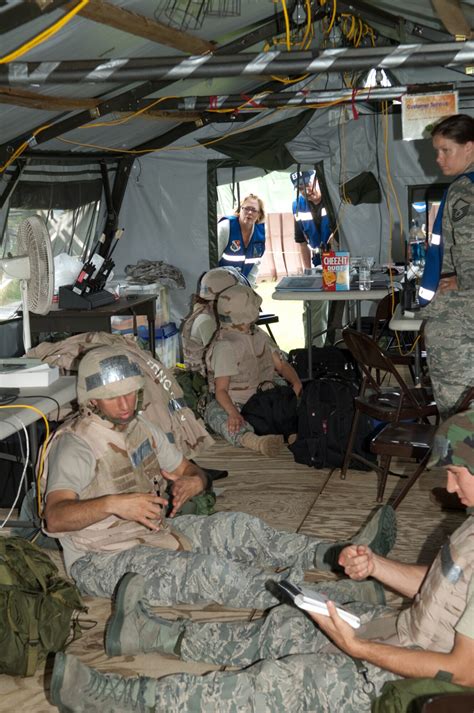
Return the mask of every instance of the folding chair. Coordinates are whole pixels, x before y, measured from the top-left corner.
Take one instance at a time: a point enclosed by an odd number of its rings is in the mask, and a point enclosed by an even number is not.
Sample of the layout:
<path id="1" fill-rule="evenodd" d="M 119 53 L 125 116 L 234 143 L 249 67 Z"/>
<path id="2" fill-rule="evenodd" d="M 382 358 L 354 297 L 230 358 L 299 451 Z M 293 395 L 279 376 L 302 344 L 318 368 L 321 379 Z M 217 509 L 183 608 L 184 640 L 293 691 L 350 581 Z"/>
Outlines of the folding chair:
<path id="1" fill-rule="evenodd" d="M 431 415 L 438 419 L 439 414 L 431 393 L 426 388 L 412 388 L 408 386 L 391 359 L 381 348 L 374 339 L 356 330 L 346 329 L 343 333 L 344 341 L 361 368 L 363 376 L 360 392 L 354 399 L 354 416 L 340 477 L 344 479 L 351 461 L 356 460 L 363 463 L 378 473 L 380 478 L 377 494 L 377 502 L 382 501 L 391 458 L 395 455 L 390 433 L 386 440 L 381 436 L 376 446 L 380 448 L 381 464 L 376 464 L 355 453 L 353 449 L 360 415 L 362 413 L 377 421 L 398 427 L 399 446 L 401 451 L 413 453 L 415 457 L 425 457 L 430 451 L 434 429 L 428 420 Z M 393 386 L 382 386 L 389 379 L 393 379 Z M 382 374 L 383 379 L 375 379 L 374 372 Z M 423 427 L 414 430 L 409 434 L 412 425 Z"/>

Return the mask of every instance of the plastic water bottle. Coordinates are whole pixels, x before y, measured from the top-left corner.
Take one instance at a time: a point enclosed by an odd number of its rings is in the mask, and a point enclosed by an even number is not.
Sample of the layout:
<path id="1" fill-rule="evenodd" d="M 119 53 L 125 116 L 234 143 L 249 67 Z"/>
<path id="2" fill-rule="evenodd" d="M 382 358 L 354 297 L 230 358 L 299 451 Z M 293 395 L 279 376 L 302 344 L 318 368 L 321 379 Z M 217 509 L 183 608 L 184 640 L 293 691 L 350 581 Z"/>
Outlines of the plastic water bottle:
<path id="1" fill-rule="evenodd" d="M 361 258 L 359 268 L 359 290 L 368 291 L 371 287 L 371 269 L 369 260 L 366 258 Z"/>

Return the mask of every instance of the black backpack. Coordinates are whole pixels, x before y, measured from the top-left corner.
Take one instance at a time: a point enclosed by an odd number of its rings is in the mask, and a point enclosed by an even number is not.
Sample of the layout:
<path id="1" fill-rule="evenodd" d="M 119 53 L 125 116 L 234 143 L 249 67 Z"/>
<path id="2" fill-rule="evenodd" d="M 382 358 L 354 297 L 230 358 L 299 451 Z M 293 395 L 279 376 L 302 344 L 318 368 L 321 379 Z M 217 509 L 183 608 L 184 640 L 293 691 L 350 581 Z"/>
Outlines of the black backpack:
<path id="1" fill-rule="evenodd" d="M 358 386 L 350 380 L 324 377 L 306 383 L 298 409 L 298 439 L 289 447 L 296 461 L 317 468 L 342 466 L 351 428 L 354 411 L 354 398 L 358 392 Z M 368 443 L 373 427 L 371 420 L 361 413 L 354 449 L 358 453 L 366 458 L 375 462 L 375 456 L 370 452 Z M 357 468 L 368 469 L 361 463 L 357 462 Z"/>
<path id="2" fill-rule="evenodd" d="M 357 363 L 349 350 L 332 346 L 319 348 L 312 346 L 312 378 L 318 378 L 326 376 L 338 377 L 344 379 L 353 381 L 359 385 L 360 383 L 360 372 Z M 308 349 L 304 348 L 300 348 L 289 351 L 288 360 L 295 370 L 301 379 L 308 379 Z"/>
<path id="3" fill-rule="evenodd" d="M 258 388 L 256 392 L 246 403 L 241 410 L 241 414 L 253 427 L 257 435 L 261 436 L 271 434 L 281 434 L 287 439 L 290 434 L 297 433 L 297 397 L 292 387 L 288 385 L 274 384 L 270 382 L 263 382 Z M 264 384 L 269 384 L 271 388 L 267 389 L 261 388 Z"/>

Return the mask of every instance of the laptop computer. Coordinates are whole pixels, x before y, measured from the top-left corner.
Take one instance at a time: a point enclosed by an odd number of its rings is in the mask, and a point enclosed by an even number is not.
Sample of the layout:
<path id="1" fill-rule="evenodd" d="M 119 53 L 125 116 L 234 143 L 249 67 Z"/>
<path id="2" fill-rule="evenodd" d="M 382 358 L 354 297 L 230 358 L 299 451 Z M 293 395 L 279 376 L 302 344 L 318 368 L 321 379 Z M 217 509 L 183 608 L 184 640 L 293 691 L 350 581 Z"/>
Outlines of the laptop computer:
<path id="1" fill-rule="evenodd" d="M 322 274 L 309 274 L 311 275 L 289 276 L 283 277 L 280 282 L 276 285 L 275 289 L 278 291 L 282 290 L 295 291 L 322 290 Z"/>

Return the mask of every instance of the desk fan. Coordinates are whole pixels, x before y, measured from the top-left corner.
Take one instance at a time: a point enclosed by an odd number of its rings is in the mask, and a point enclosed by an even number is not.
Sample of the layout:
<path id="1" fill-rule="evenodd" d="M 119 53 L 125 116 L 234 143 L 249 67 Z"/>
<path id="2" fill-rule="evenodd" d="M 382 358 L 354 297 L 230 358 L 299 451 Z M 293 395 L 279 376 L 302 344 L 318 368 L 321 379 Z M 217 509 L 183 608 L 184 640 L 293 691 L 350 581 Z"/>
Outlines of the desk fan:
<path id="1" fill-rule="evenodd" d="M 38 216 L 32 216 L 22 221 L 18 229 L 17 238 L 17 248 L 18 256 L 5 258 L 0 260 L 0 269 L 4 271 L 6 275 L 20 280 L 23 317 L 23 338 L 25 353 L 31 348 L 31 337 L 29 315 L 29 311 L 38 314 L 47 314 L 51 309 L 54 287 L 54 265 L 50 239 L 47 228 L 43 220 Z"/>

